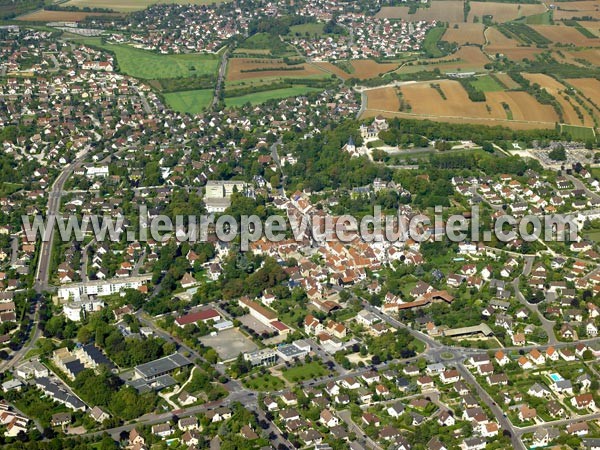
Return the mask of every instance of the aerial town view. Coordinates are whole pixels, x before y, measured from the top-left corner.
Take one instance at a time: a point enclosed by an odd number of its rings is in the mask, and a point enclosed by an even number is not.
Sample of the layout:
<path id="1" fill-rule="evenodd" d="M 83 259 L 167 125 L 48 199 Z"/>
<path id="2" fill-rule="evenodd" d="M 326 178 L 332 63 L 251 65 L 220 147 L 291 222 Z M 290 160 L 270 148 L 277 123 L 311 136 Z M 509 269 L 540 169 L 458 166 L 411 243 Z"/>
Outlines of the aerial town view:
<path id="1" fill-rule="evenodd" d="M 600 0 L 92 0 L 0 0 L 0 449 L 412 450 L 600 449 Z"/>

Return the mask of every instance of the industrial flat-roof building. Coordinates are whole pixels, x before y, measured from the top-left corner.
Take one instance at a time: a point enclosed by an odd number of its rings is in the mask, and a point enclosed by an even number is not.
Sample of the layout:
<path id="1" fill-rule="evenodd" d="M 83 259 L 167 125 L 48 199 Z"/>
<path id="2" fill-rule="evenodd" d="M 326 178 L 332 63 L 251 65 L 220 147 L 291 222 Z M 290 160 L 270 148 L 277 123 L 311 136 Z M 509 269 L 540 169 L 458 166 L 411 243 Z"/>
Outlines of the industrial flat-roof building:
<path id="1" fill-rule="evenodd" d="M 297 341 L 291 344 L 283 344 L 277 347 L 277 355 L 283 360 L 288 362 L 293 360 L 295 358 L 299 359 L 303 358 L 310 353 L 311 349 L 310 344 L 304 341 Z"/>
<path id="2" fill-rule="evenodd" d="M 252 366 L 266 365 L 265 366 L 273 364 L 277 361 L 278 357 L 277 353 L 274 349 L 266 348 L 249 353 L 244 353 L 244 359 L 251 362 Z"/>

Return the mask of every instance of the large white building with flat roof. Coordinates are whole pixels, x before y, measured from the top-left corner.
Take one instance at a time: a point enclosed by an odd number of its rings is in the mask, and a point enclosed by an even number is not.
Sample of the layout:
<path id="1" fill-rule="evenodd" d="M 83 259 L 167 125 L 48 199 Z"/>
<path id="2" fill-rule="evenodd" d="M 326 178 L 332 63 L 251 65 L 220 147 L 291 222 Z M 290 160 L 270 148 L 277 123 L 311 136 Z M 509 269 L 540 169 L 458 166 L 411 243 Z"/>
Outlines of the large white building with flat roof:
<path id="1" fill-rule="evenodd" d="M 83 297 L 88 296 L 106 296 L 121 292 L 127 289 L 138 289 L 151 279 L 151 275 L 136 276 L 103 280 L 97 280 L 85 282 L 79 282 L 62 285 L 58 290 L 58 297 L 63 300 L 73 300 L 77 301 Z"/>

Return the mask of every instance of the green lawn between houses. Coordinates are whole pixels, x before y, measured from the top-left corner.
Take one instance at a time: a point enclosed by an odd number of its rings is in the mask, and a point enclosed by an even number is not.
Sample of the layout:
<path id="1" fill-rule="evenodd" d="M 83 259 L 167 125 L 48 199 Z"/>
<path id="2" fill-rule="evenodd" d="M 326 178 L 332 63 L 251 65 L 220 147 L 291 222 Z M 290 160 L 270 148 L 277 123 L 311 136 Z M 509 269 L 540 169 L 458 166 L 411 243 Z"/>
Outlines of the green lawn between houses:
<path id="1" fill-rule="evenodd" d="M 292 382 L 299 381 L 307 380 L 321 377 L 326 375 L 330 372 L 325 368 L 317 361 L 312 361 L 312 362 L 295 366 L 291 368 L 284 371 L 283 375 L 287 380 Z"/>
<path id="2" fill-rule="evenodd" d="M 98 47 L 113 52 L 116 56 L 118 65 L 121 72 L 139 79 L 152 79 L 186 77 L 190 77 L 216 73 L 219 63 L 219 56 L 214 54 L 199 54 L 163 55 L 125 45 L 105 43 L 99 38 L 76 39 L 77 41 L 87 45 Z"/>
<path id="3" fill-rule="evenodd" d="M 197 114 L 205 110 L 210 104 L 214 94 L 214 91 L 210 89 L 202 89 L 198 90 L 182 91 L 163 94 L 166 102 L 173 110 L 180 112 L 184 112 L 192 114 Z"/>

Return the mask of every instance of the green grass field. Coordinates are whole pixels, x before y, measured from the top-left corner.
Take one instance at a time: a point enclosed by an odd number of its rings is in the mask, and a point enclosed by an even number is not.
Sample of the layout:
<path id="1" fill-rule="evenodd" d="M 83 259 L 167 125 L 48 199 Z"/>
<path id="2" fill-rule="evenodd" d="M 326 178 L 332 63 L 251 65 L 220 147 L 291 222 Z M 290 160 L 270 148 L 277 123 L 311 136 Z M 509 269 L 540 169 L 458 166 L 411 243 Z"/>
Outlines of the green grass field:
<path id="1" fill-rule="evenodd" d="M 434 27 L 427 32 L 425 39 L 423 43 L 423 49 L 432 57 L 439 57 L 443 56 L 442 51 L 438 48 L 437 44 L 445 32 L 447 27 Z"/>
<path id="2" fill-rule="evenodd" d="M 548 11 L 543 13 L 533 15 L 525 17 L 525 23 L 529 25 L 550 25 L 553 23 L 552 18 L 552 11 Z"/>
<path id="3" fill-rule="evenodd" d="M 199 76 L 216 72 L 219 64 L 219 56 L 210 54 L 161 55 L 126 45 L 115 45 L 102 42 L 100 38 L 84 38 L 76 41 L 89 45 L 103 48 L 114 53 L 116 57 L 120 71 L 136 78 L 149 79 L 170 78 Z"/>
<path id="4" fill-rule="evenodd" d="M 226 106 L 239 107 L 249 102 L 253 105 L 260 104 L 272 99 L 278 99 L 300 95 L 303 95 L 312 92 L 317 92 L 322 91 L 322 89 L 312 88 L 304 86 L 296 86 L 288 88 L 278 89 L 269 91 L 259 92 L 242 96 L 226 98 L 225 100 Z"/>
<path id="5" fill-rule="evenodd" d="M 69 7 L 74 6 L 79 8 L 83 8 L 87 7 L 92 8 L 106 8 L 122 12 L 128 12 L 142 10 L 149 6 L 157 3 L 168 4 L 197 4 L 199 5 L 217 3 L 223 3 L 225 0 L 126 0 L 122 1 L 112 0 L 70 0 L 60 6 Z"/>
<path id="6" fill-rule="evenodd" d="M 588 127 L 575 126 L 571 125 L 566 125 L 562 124 L 561 127 L 561 131 L 570 134 L 573 139 L 578 140 L 585 141 L 590 140 L 594 140 L 596 139 L 592 128 Z"/>
<path id="7" fill-rule="evenodd" d="M 163 94 L 166 102 L 173 110 L 180 112 L 186 112 L 192 114 L 196 114 L 205 110 L 210 104 L 214 94 L 213 90 L 207 89 L 183 91 Z"/>
<path id="8" fill-rule="evenodd" d="M 277 391 L 283 388 L 285 384 L 283 380 L 267 373 L 258 377 L 254 379 L 247 378 L 243 380 L 243 384 L 247 387 L 254 390 L 263 391 Z"/>
<path id="9" fill-rule="evenodd" d="M 599 243 L 600 241 L 600 230 L 592 230 L 590 231 L 584 231 L 583 234 L 586 239 L 589 239 L 597 243 Z"/>
<path id="10" fill-rule="evenodd" d="M 487 75 L 484 76 L 476 77 L 476 80 L 470 83 L 477 89 L 484 92 L 495 92 L 504 91 L 503 87 L 495 80 L 491 77 Z"/>
<path id="11" fill-rule="evenodd" d="M 307 380 L 324 376 L 330 372 L 327 369 L 320 365 L 320 362 L 314 361 L 309 363 L 296 366 L 284 371 L 283 375 L 285 379 L 292 382 L 297 381 Z"/>
<path id="12" fill-rule="evenodd" d="M 299 36 L 306 36 L 306 34 L 313 36 L 318 35 L 316 36 L 321 36 L 325 33 L 323 33 L 324 23 L 308 23 L 306 24 L 298 25 L 294 25 L 290 27 L 290 33 L 287 35 L 292 37 Z"/>

